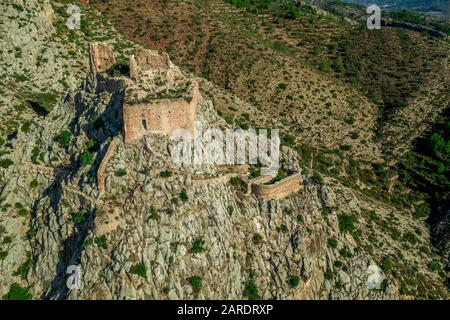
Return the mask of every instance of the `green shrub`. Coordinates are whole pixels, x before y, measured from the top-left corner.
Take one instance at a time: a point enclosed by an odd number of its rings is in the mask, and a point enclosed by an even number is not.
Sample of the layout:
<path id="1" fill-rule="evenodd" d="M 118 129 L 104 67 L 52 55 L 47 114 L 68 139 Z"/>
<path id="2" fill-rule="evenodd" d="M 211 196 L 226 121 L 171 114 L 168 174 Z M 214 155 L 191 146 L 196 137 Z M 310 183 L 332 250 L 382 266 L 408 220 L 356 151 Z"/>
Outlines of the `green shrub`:
<path id="1" fill-rule="evenodd" d="M 130 273 L 133 274 L 137 275 L 141 277 L 146 278 L 147 276 L 147 269 L 144 263 L 139 263 L 135 265 L 133 265 L 130 269 Z"/>
<path id="2" fill-rule="evenodd" d="M 349 116 L 345 118 L 345 122 L 350 125 L 353 125 L 355 123 L 355 119 L 354 116 Z"/>
<path id="3" fill-rule="evenodd" d="M 251 279 L 246 282 L 243 293 L 244 297 L 245 297 L 250 300 L 260 300 L 260 295 L 259 295 L 257 287 L 253 279 Z"/>
<path id="4" fill-rule="evenodd" d="M 356 218 L 354 215 L 348 214 L 340 214 L 338 217 L 339 229 L 341 233 L 348 233 L 353 234 L 356 228 L 355 226 Z"/>
<path id="5" fill-rule="evenodd" d="M 108 248 L 107 244 L 107 240 L 106 235 L 101 235 L 103 236 L 95 237 L 94 241 L 95 243 L 99 248 L 106 249 Z"/>
<path id="6" fill-rule="evenodd" d="M 288 174 L 287 172 L 280 168 L 277 173 L 277 176 L 272 179 L 268 184 L 273 184 L 282 180 L 288 176 Z"/>
<path id="7" fill-rule="evenodd" d="M 35 189 L 39 184 L 37 180 L 35 179 L 33 180 L 32 180 L 30 184 L 30 188 Z"/>
<path id="8" fill-rule="evenodd" d="M 8 252 L 6 251 L 0 251 L 0 260 L 4 260 L 8 255 Z"/>
<path id="9" fill-rule="evenodd" d="M 280 232 L 284 233 L 288 233 L 289 231 L 289 230 L 287 226 L 288 225 L 282 224 L 280 227 Z"/>
<path id="10" fill-rule="evenodd" d="M 298 276 L 291 275 L 288 279 L 288 283 L 289 287 L 293 289 L 294 288 L 298 287 L 298 286 L 300 282 L 300 278 Z"/>
<path id="11" fill-rule="evenodd" d="M 185 189 L 183 189 L 180 194 L 180 198 L 183 202 L 187 202 L 189 199 L 187 192 Z"/>
<path id="12" fill-rule="evenodd" d="M 122 169 L 118 169 L 115 174 L 118 177 L 122 177 L 127 175 L 127 171 L 126 170 L 121 168 Z"/>
<path id="13" fill-rule="evenodd" d="M 196 275 L 191 277 L 188 280 L 192 287 L 194 291 L 199 291 L 201 289 L 202 285 L 202 278 L 200 276 Z"/>
<path id="14" fill-rule="evenodd" d="M 194 241 L 191 251 L 193 253 L 199 253 L 204 251 L 204 249 L 205 241 L 201 239 L 198 239 Z"/>
<path id="15" fill-rule="evenodd" d="M 318 172 L 314 172 L 313 178 L 316 183 L 320 186 L 323 186 L 324 185 L 324 181 L 322 177 Z"/>
<path id="16" fill-rule="evenodd" d="M 258 245 L 262 243 L 263 238 L 259 233 L 255 233 L 252 238 L 252 242 L 256 245 Z"/>
<path id="17" fill-rule="evenodd" d="M 156 209 L 152 206 L 151 206 L 149 210 L 149 218 L 153 220 L 158 220 L 159 218 L 159 216 Z"/>
<path id="18" fill-rule="evenodd" d="M 230 217 L 234 212 L 234 208 L 232 206 L 228 206 L 227 209 L 227 211 Z"/>
<path id="19" fill-rule="evenodd" d="M 384 257 L 381 263 L 381 268 L 385 274 L 387 274 L 391 271 L 392 267 L 392 263 L 389 257 Z"/>
<path id="20" fill-rule="evenodd" d="M 73 219 L 75 224 L 79 224 L 84 222 L 86 217 L 84 211 L 80 211 L 76 212 L 73 216 Z"/>
<path id="21" fill-rule="evenodd" d="M 22 264 L 19 267 L 13 274 L 15 276 L 19 276 L 22 280 L 26 280 L 29 270 L 31 267 L 32 262 L 30 253 L 27 253 L 27 260 Z"/>
<path id="22" fill-rule="evenodd" d="M 19 215 L 24 216 L 28 214 L 28 210 L 19 202 L 17 202 L 16 204 L 15 202 L 15 207 L 18 211 Z"/>
<path id="23" fill-rule="evenodd" d="M 10 159 L 4 158 L 6 159 L 0 159 L 0 167 L 5 169 L 9 167 L 9 166 L 13 164 L 13 163 Z"/>
<path id="24" fill-rule="evenodd" d="M 59 135 L 57 135 L 55 139 L 58 143 L 61 148 L 66 148 L 69 144 L 71 140 L 72 136 L 71 132 L 67 130 L 63 130 Z"/>
<path id="25" fill-rule="evenodd" d="M 172 175 L 172 171 L 170 170 L 165 170 L 161 172 L 160 175 L 160 176 L 164 178 L 169 177 L 173 176 Z"/>
<path id="26" fill-rule="evenodd" d="M 234 177 L 229 180 L 230 184 L 237 189 L 242 192 L 246 192 L 247 187 L 246 183 L 240 178 L 238 177 Z"/>
<path id="27" fill-rule="evenodd" d="M 88 151 L 82 154 L 81 153 L 80 159 L 80 163 L 83 167 L 84 166 L 92 165 L 92 164 L 94 160 L 94 154 Z"/>
<path id="28" fill-rule="evenodd" d="M 17 283 L 13 283 L 10 287 L 10 289 L 8 293 L 4 296 L 3 297 L 4 300 L 31 300 L 32 296 L 29 292 L 29 288 L 27 287 L 22 287 Z"/>
<path id="29" fill-rule="evenodd" d="M 428 218 L 429 217 L 431 213 L 431 209 L 429 205 L 425 203 L 423 203 L 421 204 L 415 208 L 414 217 L 418 219 L 424 218 Z"/>
<path id="30" fill-rule="evenodd" d="M 433 261 L 429 261 L 427 265 L 428 265 L 428 267 L 432 272 L 436 272 L 437 273 L 441 271 L 441 267 L 440 263 L 436 260 L 431 260 Z"/>
<path id="31" fill-rule="evenodd" d="M 409 231 L 405 233 L 403 237 L 404 239 L 413 245 L 417 243 L 418 241 L 417 236 L 412 232 Z"/>
<path id="32" fill-rule="evenodd" d="M 28 133 L 32 124 L 32 122 L 30 121 L 26 121 L 22 124 L 21 129 L 21 131 L 25 133 L 25 134 Z"/>
<path id="33" fill-rule="evenodd" d="M 327 269 L 324 274 L 325 279 L 330 280 L 332 280 L 334 276 L 334 274 L 331 269 L 327 268 Z"/>
<path id="34" fill-rule="evenodd" d="M 282 143 L 280 144 L 287 146 L 294 146 L 296 141 L 296 139 L 294 135 L 290 134 L 285 134 L 282 138 Z"/>
<path id="35" fill-rule="evenodd" d="M 331 239 L 330 237 L 327 241 L 327 243 L 329 247 L 334 249 L 336 248 L 338 243 L 336 239 L 333 236 Z"/>

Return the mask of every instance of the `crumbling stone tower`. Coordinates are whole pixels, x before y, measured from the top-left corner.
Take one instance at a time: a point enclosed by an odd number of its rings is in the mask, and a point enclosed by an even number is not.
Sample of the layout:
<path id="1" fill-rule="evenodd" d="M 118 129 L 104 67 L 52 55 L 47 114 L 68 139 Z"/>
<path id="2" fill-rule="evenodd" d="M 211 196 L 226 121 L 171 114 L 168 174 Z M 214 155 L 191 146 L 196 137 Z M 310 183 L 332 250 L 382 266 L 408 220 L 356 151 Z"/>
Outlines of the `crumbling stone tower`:
<path id="1" fill-rule="evenodd" d="M 161 55 L 152 50 L 144 50 L 130 57 L 130 77 L 133 81 L 132 85 L 127 86 L 124 107 L 124 134 L 126 142 L 136 140 L 148 133 L 162 133 L 169 134 L 178 129 L 184 129 L 189 131 L 193 138 L 195 118 L 197 106 L 202 99 L 197 82 L 187 79 L 178 68 L 173 65 L 167 54 Z"/>
<path id="2" fill-rule="evenodd" d="M 89 54 L 90 68 L 91 72 L 95 75 L 99 73 L 103 73 L 112 67 L 116 62 L 112 47 L 111 45 L 104 43 L 90 43 L 89 48 Z"/>
<path id="3" fill-rule="evenodd" d="M 194 136 L 195 121 L 197 106 L 202 99 L 197 82 L 186 78 L 183 74 L 171 61 L 167 54 L 161 55 L 157 52 L 152 50 L 143 50 L 130 57 L 130 79 L 125 80 L 125 96 L 123 108 L 124 134 L 125 142 L 137 140 L 149 133 L 160 133 L 169 134 L 178 129 L 186 129 Z M 89 47 L 89 56 L 91 73 L 95 75 L 106 72 L 117 63 L 111 45 L 100 43 L 91 43 Z"/>

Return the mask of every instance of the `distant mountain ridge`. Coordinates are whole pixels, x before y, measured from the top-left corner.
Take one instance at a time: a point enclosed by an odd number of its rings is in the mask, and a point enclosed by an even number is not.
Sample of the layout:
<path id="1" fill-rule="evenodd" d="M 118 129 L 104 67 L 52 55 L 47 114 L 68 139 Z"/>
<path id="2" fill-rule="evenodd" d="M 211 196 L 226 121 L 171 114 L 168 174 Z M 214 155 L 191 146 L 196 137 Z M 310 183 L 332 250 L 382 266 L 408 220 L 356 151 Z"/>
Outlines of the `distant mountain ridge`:
<path id="1" fill-rule="evenodd" d="M 344 2 L 350 3 L 354 3 L 362 5 L 376 4 L 380 5 L 387 6 L 393 9 L 407 9 L 425 13 L 438 12 L 448 17 L 450 16 L 450 1 L 448 0 L 391 0 L 371 0 L 373 1 L 365 0 L 344 0 Z"/>

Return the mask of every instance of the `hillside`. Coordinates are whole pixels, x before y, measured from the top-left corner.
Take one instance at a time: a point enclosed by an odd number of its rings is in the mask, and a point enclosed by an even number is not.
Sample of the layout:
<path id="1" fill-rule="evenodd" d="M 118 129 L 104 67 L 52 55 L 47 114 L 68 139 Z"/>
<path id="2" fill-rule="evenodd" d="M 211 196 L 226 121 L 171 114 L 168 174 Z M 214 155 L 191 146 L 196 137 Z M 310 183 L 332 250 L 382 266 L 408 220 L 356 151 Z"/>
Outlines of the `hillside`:
<path id="1" fill-rule="evenodd" d="M 268 0 L 254 6 L 244 1 L 123 1 L 81 1 L 82 30 L 69 31 L 65 26 L 67 1 L 29 1 L 2 5 L 2 28 L 9 31 L 1 40 L 0 56 L 6 67 L 2 72 L 2 145 L 0 161 L 0 296 L 6 299 L 23 298 L 48 299 L 448 299 L 448 171 L 449 46 L 445 41 L 400 28 L 385 28 L 370 33 L 357 22 L 317 7 Z M 179 125 L 191 129 L 195 119 L 209 128 L 278 128 L 281 133 L 281 167 L 271 179 L 261 176 L 261 164 L 179 165 L 173 162 L 173 142 L 166 133 Z M 82 290 L 68 290 L 66 268 L 75 264 L 82 269 Z M 375 291 L 367 287 L 367 269 L 374 264 L 382 270 L 382 286 Z M 156 124 L 159 129 L 148 132 Z"/>

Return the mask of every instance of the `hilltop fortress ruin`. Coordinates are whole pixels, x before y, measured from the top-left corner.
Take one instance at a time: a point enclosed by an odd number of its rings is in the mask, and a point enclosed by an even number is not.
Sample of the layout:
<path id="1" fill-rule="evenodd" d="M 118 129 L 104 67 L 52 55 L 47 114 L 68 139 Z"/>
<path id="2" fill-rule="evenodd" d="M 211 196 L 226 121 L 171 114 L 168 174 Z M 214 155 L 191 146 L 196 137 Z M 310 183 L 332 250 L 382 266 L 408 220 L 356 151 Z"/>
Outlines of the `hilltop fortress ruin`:
<path id="1" fill-rule="evenodd" d="M 161 55 L 152 50 L 143 50 L 135 55 L 130 56 L 129 63 L 129 72 L 130 78 L 126 85 L 123 110 L 124 132 L 124 141 L 128 142 L 140 139 L 147 133 L 161 133 L 170 134 L 177 129 L 187 129 L 193 136 L 195 118 L 197 107 L 202 99 L 197 82 L 185 78 L 181 72 L 171 61 L 167 54 Z M 90 63 L 91 73 L 95 75 L 109 70 L 117 63 L 111 45 L 99 43 L 91 43 L 90 48 Z"/>
<path id="2" fill-rule="evenodd" d="M 139 140 L 147 134 L 156 133 L 161 133 L 169 135 L 178 129 L 184 129 L 190 132 L 191 136 L 195 136 L 195 123 L 198 107 L 203 101 L 197 81 L 185 77 L 179 68 L 174 65 L 167 54 L 160 55 L 157 51 L 145 49 L 129 57 L 129 75 L 120 86 L 125 88 L 123 106 L 121 111 L 123 115 L 123 136 L 125 144 Z M 251 180 L 243 175 L 243 179 L 247 182 L 248 195 L 252 194 L 265 200 L 282 199 L 302 189 L 302 178 L 299 173 L 295 173 L 273 184 L 269 183 L 275 176 L 264 176 Z M 89 49 L 90 73 L 95 76 L 112 70 L 117 64 L 111 45 L 100 43 L 91 43 Z M 100 194 L 105 192 L 106 171 L 109 162 L 121 142 L 117 137 L 109 144 L 97 171 L 97 181 Z M 228 180 L 236 174 L 219 177 L 220 180 Z"/>

